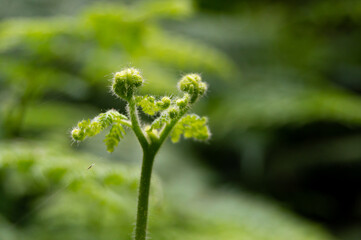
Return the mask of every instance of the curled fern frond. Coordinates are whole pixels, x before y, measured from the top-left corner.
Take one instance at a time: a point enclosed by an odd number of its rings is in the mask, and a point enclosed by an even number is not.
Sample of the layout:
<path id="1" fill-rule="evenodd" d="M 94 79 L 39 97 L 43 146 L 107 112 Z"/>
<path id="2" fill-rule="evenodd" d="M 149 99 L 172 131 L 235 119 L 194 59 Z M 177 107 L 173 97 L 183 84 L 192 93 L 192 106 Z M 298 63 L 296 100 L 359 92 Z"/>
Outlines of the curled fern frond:
<path id="1" fill-rule="evenodd" d="M 123 99 L 128 100 L 132 97 L 137 89 L 142 86 L 144 82 L 143 78 L 140 73 L 140 71 L 134 68 L 128 68 L 114 74 L 112 86 L 112 90 L 114 94 Z"/>
<path id="2" fill-rule="evenodd" d="M 103 113 L 99 114 L 98 116 L 91 120 L 84 120 L 78 123 L 77 127 L 73 129 L 71 133 L 72 137 L 75 141 L 83 141 L 86 137 L 90 137 L 94 136 L 98 134 L 105 129 L 111 126 L 110 132 L 106 136 L 104 142 L 106 143 L 108 152 L 112 152 L 115 146 L 119 143 L 120 139 L 126 134 L 122 125 L 131 126 L 127 118 L 127 117 L 113 109 Z"/>
<path id="3" fill-rule="evenodd" d="M 190 103 L 194 103 L 195 102 L 202 96 L 206 93 L 207 89 L 208 88 L 206 83 L 202 81 L 201 76 L 198 74 L 189 74 L 182 77 L 182 78 L 178 83 L 178 87 L 181 91 L 189 94 L 190 96 Z"/>
<path id="4" fill-rule="evenodd" d="M 211 134 L 209 129 L 207 125 L 207 121 L 208 121 L 206 117 L 200 117 L 194 114 L 190 114 L 185 116 L 179 120 L 179 121 L 174 127 L 171 133 L 171 138 L 172 142 L 178 142 L 182 134 L 186 138 L 193 138 L 197 140 L 205 141 L 209 139 Z"/>

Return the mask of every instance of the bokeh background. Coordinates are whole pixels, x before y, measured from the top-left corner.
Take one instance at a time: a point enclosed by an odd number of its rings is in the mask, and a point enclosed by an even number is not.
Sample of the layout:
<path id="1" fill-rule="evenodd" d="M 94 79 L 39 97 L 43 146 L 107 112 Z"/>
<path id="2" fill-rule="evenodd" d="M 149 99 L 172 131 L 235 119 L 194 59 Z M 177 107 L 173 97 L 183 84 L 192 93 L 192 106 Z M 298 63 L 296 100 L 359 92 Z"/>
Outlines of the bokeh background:
<path id="1" fill-rule="evenodd" d="M 361 1 L 353 0 L 285 1 L 254 0 L 250 1 L 224 0 L 115 1 L 69 0 L 0 0 L 0 240 L 43 240 L 47 239 L 90 240 L 131 239 L 135 217 L 136 196 L 141 156 L 140 147 L 130 131 L 113 154 L 108 154 L 100 136 L 80 144 L 72 143 L 69 133 L 79 120 L 90 118 L 112 107 L 124 112 L 124 103 L 109 94 L 109 82 L 114 72 L 130 66 L 140 68 L 148 82 L 142 91 L 157 94 L 177 94 L 175 86 L 178 79 L 187 72 L 199 72 L 210 87 L 208 95 L 192 110 L 208 117 L 213 137 L 207 144 L 185 140 L 177 144 L 166 143 L 156 159 L 151 198 L 150 238 L 160 240 L 178 239 L 203 240 L 299 240 L 361 240 Z M 94 168 L 86 170 L 94 162 Z"/>

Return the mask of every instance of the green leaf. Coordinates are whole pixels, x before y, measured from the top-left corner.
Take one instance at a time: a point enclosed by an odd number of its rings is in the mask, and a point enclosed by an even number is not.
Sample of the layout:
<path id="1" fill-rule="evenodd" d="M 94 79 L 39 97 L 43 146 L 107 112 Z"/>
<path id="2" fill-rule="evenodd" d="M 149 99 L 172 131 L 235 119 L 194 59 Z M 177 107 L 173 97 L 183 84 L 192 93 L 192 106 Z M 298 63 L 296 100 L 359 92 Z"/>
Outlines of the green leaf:
<path id="1" fill-rule="evenodd" d="M 125 131 L 121 124 L 115 124 L 114 126 L 113 124 L 109 132 L 106 136 L 104 140 L 105 143 L 107 147 L 107 151 L 109 152 L 113 152 L 115 147 L 117 146 L 121 138 L 123 138 L 125 134 Z"/>
<path id="2" fill-rule="evenodd" d="M 179 121 L 175 126 L 171 133 L 171 140 L 174 142 L 178 142 L 182 134 L 186 138 L 195 138 L 193 139 L 204 141 L 209 139 L 211 134 L 207 125 L 207 118 L 205 117 L 200 117 L 194 114 L 190 114 L 185 116 L 179 120 Z"/>

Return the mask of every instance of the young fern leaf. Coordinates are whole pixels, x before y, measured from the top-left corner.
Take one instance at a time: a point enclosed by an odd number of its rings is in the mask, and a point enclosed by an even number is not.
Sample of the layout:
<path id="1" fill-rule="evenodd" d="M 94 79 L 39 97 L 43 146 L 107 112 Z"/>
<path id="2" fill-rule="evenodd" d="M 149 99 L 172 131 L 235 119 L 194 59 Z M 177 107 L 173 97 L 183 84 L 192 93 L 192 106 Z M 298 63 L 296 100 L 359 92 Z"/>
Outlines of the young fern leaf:
<path id="1" fill-rule="evenodd" d="M 206 117 L 200 117 L 194 114 L 189 114 L 180 119 L 176 125 L 174 127 L 171 133 L 171 139 L 174 143 L 179 141 L 181 137 L 182 133 L 183 134 L 185 138 L 195 138 L 193 139 L 204 141 L 209 139 L 211 134 L 207 125 L 207 121 L 208 121 Z"/>
<path id="2" fill-rule="evenodd" d="M 84 120 L 78 123 L 77 127 L 72 130 L 72 136 L 74 140 L 79 141 L 83 141 L 86 137 L 90 137 L 94 136 L 98 134 L 107 128 L 111 126 L 110 132 L 106 136 L 104 141 L 106 144 L 108 152 L 113 152 L 114 148 L 118 144 L 120 140 L 126 134 L 122 125 L 126 125 L 130 126 L 127 117 L 113 109 L 103 113 L 99 114 L 98 116 L 91 120 Z"/>
<path id="3" fill-rule="evenodd" d="M 104 140 L 104 141 L 106 145 L 108 153 L 109 152 L 113 152 L 115 147 L 117 146 L 121 138 L 123 138 L 125 134 L 125 131 L 122 125 L 118 123 L 117 124 L 113 124 L 109 132 L 106 136 Z"/>
<path id="4" fill-rule="evenodd" d="M 171 102 L 170 98 L 166 97 L 163 97 L 160 101 L 156 101 L 154 97 L 146 95 L 147 96 L 137 96 L 136 99 L 136 104 L 142 108 L 143 112 L 149 115 L 155 115 L 157 112 L 165 110 L 170 106 Z"/>

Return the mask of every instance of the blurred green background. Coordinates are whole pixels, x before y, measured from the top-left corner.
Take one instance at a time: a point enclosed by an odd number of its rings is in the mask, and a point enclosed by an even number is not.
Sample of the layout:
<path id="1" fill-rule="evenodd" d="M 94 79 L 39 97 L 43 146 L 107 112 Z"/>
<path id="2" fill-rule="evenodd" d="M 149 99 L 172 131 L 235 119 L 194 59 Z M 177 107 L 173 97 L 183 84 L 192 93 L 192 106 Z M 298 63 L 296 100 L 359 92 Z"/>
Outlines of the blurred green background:
<path id="1" fill-rule="evenodd" d="M 141 156 L 140 147 L 130 132 L 113 154 L 108 154 L 100 136 L 80 144 L 72 143 L 69 133 L 79 120 L 90 118 L 112 107 L 125 112 L 125 104 L 109 94 L 109 82 L 114 72 L 130 66 L 141 69 L 147 82 L 142 91 L 155 94 L 177 94 L 175 86 L 178 79 L 187 72 L 199 72 L 210 87 L 208 94 L 193 110 L 208 117 L 213 137 L 207 144 L 185 141 L 173 145 L 167 142 L 156 159 L 152 190 L 149 234 L 152 239 L 229 240 L 314 240 L 361 240 L 361 2 L 356 0 L 284 1 L 255 0 L 251 1 L 217 0 L 92 1 L 0 0 L 0 240 L 40 240 L 44 239 L 95 240 L 131 239 L 135 217 L 136 196 Z M 94 168 L 86 170 L 94 162 Z"/>

